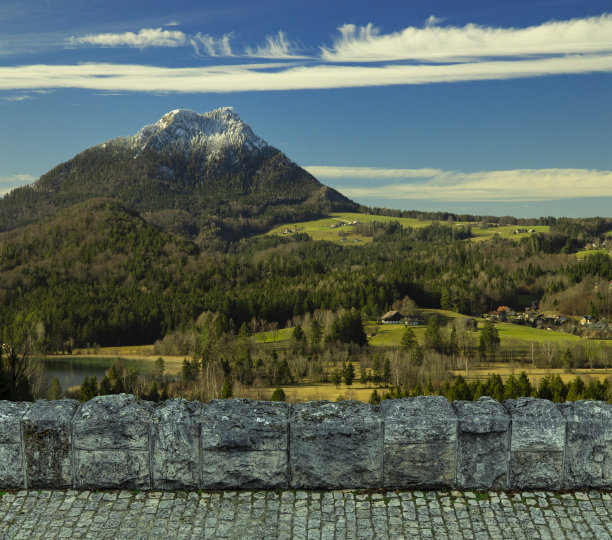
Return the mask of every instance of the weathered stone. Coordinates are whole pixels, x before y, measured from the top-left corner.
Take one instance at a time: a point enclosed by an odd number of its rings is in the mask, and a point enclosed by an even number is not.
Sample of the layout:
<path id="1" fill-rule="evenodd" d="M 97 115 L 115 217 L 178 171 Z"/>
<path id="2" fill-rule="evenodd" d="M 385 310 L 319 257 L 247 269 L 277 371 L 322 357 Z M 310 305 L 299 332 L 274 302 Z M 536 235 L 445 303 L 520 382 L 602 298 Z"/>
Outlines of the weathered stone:
<path id="1" fill-rule="evenodd" d="M 76 482 L 77 487 L 86 488 L 113 488 L 142 489 L 150 487 L 149 454 L 149 432 L 153 407 L 151 402 L 143 401 L 131 395 L 121 394 L 100 396 L 80 405 L 73 420 L 73 430 L 75 454 Z"/>
<path id="2" fill-rule="evenodd" d="M 58 489 L 72 486 L 73 480 L 71 423 L 72 418 L 78 405 L 77 400 L 64 400 L 52 401 L 40 400 L 31 405 L 22 418 L 22 425 L 25 451 L 27 487 L 31 488 L 48 487 Z"/>
<path id="3" fill-rule="evenodd" d="M 75 447 L 81 449 L 98 450 L 118 448 L 148 450 L 149 430 L 153 407 L 153 403 L 141 400 L 132 395 L 119 394 L 100 396 L 96 397 L 80 405 L 74 418 L 74 425 Z"/>
<path id="4" fill-rule="evenodd" d="M 149 453 L 140 451 L 116 449 L 99 451 L 75 449 L 75 460 L 77 487 L 90 489 L 101 488 L 124 489 L 150 489 Z"/>
<path id="5" fill-rule="evenodd" d="M 394 400 L 384 400 L 381 406 L 384 422 L 384 469 L 383 486 L 388 487 L 434 488 L 452 486 L 455 480 L 456 460 L 457 418 L 451 404 L 442 396 L 422 396 L 417 398 Z"/>
<path id="6" fill-rule="evenodd" d="M 216 400 L 203 407 L 201 421 L 202 469 L 201 486 L 209 489 L 246 488 L 271 489 L 288 486 L 288 464 L 287 453 L 289 404 L 281 402 L 267 402 L 244 399 Z"/>
<path id="7" fill-rule="evenodd" d="M 21 432 L 20 423 L 22 418 L 31 405 L 30 403 L 20 402 L 15 403 L 7 401 L 0 401 L 0 486 L 9 487 L 25 487 L 23 464 L 23 458 L 21 444 Z"/>
<path id="8" fill-rule="evenodd" d="M 561 489 L 562 485 L 563 454 L 565 443 L 566 420 L 556 406 L 550 401 L 531 398 L 520 398 L 505 401 L 504 405 L 512 419 L 508 487 L 512 489 L 536 488 L 549 489 Z"/>
<path id="9" fill-rule="evenodd" d="M 167 401 L 156 407 L 153 414 L 151 435 L 152 439 L 152 476 L 154 489 L 192 489 L 200 486 L 200 434 L 202 409 L 203 405 L 198 401 L 190 402 L 180 398 Z"/>
<path id="10" fill-rule="evenodd" d="M 295 488 L 322 489 L 331 488 L 378 487 L 382 476 L 382 421 L 379 408 L 355 401 L 347 401 L 336 403 L 323 401 L 292 405 L 290 440 L 291 485 Z"/>
<path id="11" fill-rule="evenodd" d="M 564 487 L 570 489 L 589 487 L 600 488 L 612 488 L 612 405 L 602 402 L 590 401 L 566 402 L 558 406 L 567 421 L 564 474 Z"/>
<path id="12" fill-rule="evenodd" d="M 483 397 L 475 402 L 461 401 L 455 401 L 453 404 L 458 420 L 457 463 L 456 483 L 459 488 L 484 489 L 504 489 L 507 484 L 508 456 L 510 437 L 510 418 L 502 405 L 497 401 L 488 397 Z"/>

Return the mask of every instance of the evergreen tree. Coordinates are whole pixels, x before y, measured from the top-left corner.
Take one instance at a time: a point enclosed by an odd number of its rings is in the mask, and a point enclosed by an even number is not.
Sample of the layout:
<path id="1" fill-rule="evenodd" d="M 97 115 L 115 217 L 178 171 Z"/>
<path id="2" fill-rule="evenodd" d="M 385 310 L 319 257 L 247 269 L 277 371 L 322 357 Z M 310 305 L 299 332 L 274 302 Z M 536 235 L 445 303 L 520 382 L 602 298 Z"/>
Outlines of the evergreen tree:
<path id="1" fill-rule="evenodd" d="M 221 399 L 228 399 L 232 398 L 233 394 L 233 386 L 229 378 L 225 378 L 224 381 L 223 387 L 221 393 Z"/>
<path id="2" fill-rule="evenodd" d="M 437 316 L 432 316 L 428 321 L 425 333 L 425 347 L 429 349 L 435 350 L 437 352 L 443 352 L 443 344 L 441 335 L 440 330 L 440 325 L 439 320 Z"/>
<path id="3" fill-rule="evenodd" d="M 321 325 L 316 319 L 312 319 L 309 330 L 310 334 L 310 338 L 311 346 L 316 347 L 320 342 L 322 338 L 322 334 L 323 334 Z"/>
<path id="4" fill-rule="evenodd" d="M 493 354 L 499 349 L 500 341 L 497 329 L 491 320 L 487 320 L 482 328 L 479 340 L 479 351 L 482 357 L 484 358 Z"/>
<path id="5" fill-rule="evenodd" d="M 102 395 L 108 395 L 114 393 L 113 390 L 113 386 L 111 381 L 107 374 L 106 373 L 100 384 L 99 390 L 99 394 Z"/>
<path id="6" fill-rule="evenodd" d="M 360 375 L 360 382 L 363 384 L 364 388 L 366 387 L 368 382 L 370 381 L 370 377 L 368 373 L 367 369 L 363 363 L 361 364 Z"/>
<path id="7" fill-rule="evenodd" d="M 421 346 L 417 343 L 413 348 L 413 350 L 411 351 L 409 360 L 412 365 L 419 367 L 423 365 L 424 355 L 423 351 Z"/>
<path id="8" fill-rule="evenodd" d="M 286 397 L 285 393 L 283 389 L 279 387 L 275 389 L 271 396 L 270 401 L 286 401 Z"/>
<path id="9" fill-rule="evenodd" d="M 97 378 L 95 375 L 90 378 L 86 376 L 83 381 L 80 388 L 80 401 L 84 402 L 88 401 L 99 394 L 98 389 Z"/>
<path id="10" fill-rule="evenodd" d="M 391 366 L 389 358 L 385 358 L 383 362 L 382 376 L 382 380 L 386 385 L 390 384 L 391 380 Z"/>
<path id="11" fill-rule="evenodd" d="M 402 350 L 409 351 L 416 343 L 416 336 L 412 327 L 409 326 L 405 328 L 402 336 L 400 345 Z"/>
<path id="12" fill-rule="evenodd" d="M 305 334 L 301 326 L 299 324 L 295 326 L 295 327 L 292 334 L 293 339 L 299 344 L 301 344 L 306 338 Z"/>
<path id="13" fill-rule="evenodd" d="M 342 375 L 339 370 L 335 369 L 332 373 L 330 379 L 332 383 L 337 387 L 335 388 L 339 388 L 342 381 Z"/>
<path id="14" fill-rule="evenodd" d="M 354 366 L 353 366 L 352 362 L 348 362 L 344 370 L 344 379 L 345 383 L 347 386 L 351 386 L 354 380 L 355 376 Z"/>
<path id="15" fill-rule="evenodd" d="M 158 357 L 155 362 L 154 372 L 154 376 L 158 379 L 163 379 L 165 371 L 165 363 L 163 358 L 162 357 Z"/>

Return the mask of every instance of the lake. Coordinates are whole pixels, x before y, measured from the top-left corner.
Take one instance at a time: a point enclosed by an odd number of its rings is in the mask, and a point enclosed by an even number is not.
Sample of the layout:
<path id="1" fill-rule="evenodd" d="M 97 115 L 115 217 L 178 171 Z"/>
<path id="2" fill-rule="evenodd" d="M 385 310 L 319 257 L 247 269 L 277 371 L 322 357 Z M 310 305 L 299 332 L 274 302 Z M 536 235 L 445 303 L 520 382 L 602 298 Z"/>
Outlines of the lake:
<path id="1" fill-rule="evenodd" d="M 97 357 L 93 358 L 89 357 L 54 357 L 43 360 L 49 382 L 53 377 L 57 377 L 63 390 L 76 385 L 81 385 L 85 377 L 97 376 L 98 384 L 103 378 L 106 372 L 118 358 L 108 357 Z M 151 363 L 143 360 L 132 360 L 120 359 L 121 363 L 126 366 L 136 368 L 143 374 L 151 370 Z"/>

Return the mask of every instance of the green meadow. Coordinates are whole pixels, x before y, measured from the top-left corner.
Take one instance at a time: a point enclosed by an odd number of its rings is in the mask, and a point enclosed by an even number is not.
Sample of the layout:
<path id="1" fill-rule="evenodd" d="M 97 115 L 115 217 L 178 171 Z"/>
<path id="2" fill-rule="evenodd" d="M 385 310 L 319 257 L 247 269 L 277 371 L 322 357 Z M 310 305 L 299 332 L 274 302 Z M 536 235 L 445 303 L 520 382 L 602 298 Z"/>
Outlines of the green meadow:
<path id="1" fill-rule="evenodd" d="M 404 227 L 421 228 L 432 224 L 432 220 L 421 220 L 413 218 L 396 217 L 368 214 L 349 213 L 335 213 L 323 218 L 305 222 L 282 224 L 265 233 L 269 235 L 281 235 L 299 233 L 306 233 L 314 240 L 323 240 L 350 245 L 358 245 L 369 242 L 373 238 L 359 234 L 357 229 L 349 224 L 356 220 L 362 223 L 375 222 L 386 222 L 397 221 Z M 472 226 L 472 241 L 482 241 L 497 235 L 504 238 L 520 239 L 533 233 L 527 233 L 513 234 L 519 226 L 506 226 L 479 228 L 478 225 L 465 222 L 457 222 L 455 225 Z M 536 232 L 548 232 L 549 226 L 523 226 L 522 228 L 532 229 Z"/>

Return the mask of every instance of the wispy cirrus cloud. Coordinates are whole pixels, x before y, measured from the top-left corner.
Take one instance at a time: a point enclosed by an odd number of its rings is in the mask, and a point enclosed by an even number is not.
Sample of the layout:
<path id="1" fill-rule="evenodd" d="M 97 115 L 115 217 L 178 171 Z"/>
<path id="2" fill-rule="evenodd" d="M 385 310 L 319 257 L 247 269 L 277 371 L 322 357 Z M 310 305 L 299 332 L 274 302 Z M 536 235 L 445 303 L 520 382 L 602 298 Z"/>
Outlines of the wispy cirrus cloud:
<path id="1" fill-rule="evenodd" d="M 189 45 L 193 47 L 198 55 L 205 55 L 213 57 L 246 57 L 268 59 L 304 59 L 309 57 L 300 54 L 296 45 L 289 41 L 285 33 L 280 31 L 275 35 L 267 35 L 262 44 L 252 47 L 247 47 L 242 51 L 235 51 L 232 45 L 233 33 L 227 33 L 220 36 L 213 36 L 206 33 L 186 34 L 179 30 L 165 30 L 161 28 L 145 28 L 138 32 L 108 33 L 91 34 L 79 37 L 72 36 L 65 41 L 69 47 L 130 47 L 143 49 L 151 47 L 179 47 Z M 169 23 L 164 26 L 175 26 L 179 23 Z"/>
<path id="2" fill-rule="evenodd" d="M 436 25 L 442 20 L 429 18 L 424 28 L 409 27 L 397 32 L 383 34 L 372 24 L 361 26 L 346 24 L 339 28 L 340 36 L 331 47 L 321 49 L 322 58 L 329 62 L 366 62 L 411 61 L 449 62 L 484 59 L 494 57 L 527 57 L 537 55 L 591 54 L 612 51 L 612 14 L 604 14 L 597 17 L 582 18 L 563 21 L 550 21 L 540 25 L 523 28 L 501 28 L 469 24 L 463 27 L 441 27 Z"/>
<path id="3" fill-rule="evenodd" d="M 35 65 L 8 67 L 0 67 L 0 90 L 10 91 L 26 89 L 77 88 L 113 91 L 199 93 L 217 92 L 221 93 L 253 91 L 320 89 L 403 85 L 482 80 L 500 80 L 562 74 L 581 74 L 597 72 L 612 72 L 612 54 L 602 55 L 567 56 L 555 58 L 533 59 L 516 62 L 497 61 L 440 65 L 404 65 L 392 64 L 380 66 L 336 65 L 296 65 L 287 62 L 279 63 L 227 65 L 192 68 L 172 68 L 140 65 L 92 63 L 73 65 Z"/>
<path id="4" fill-rule="evenodd" d="M 279 31 L 277 35 L 273 36 L 266 36 L 264 44 L 254 48 L 246 47 L 246 56 L 259 58 L 278 59 L 303 59 L 308 57 L 300 54 L 296 45 L 290 42 L 283 31 Z"/>
<path id="5" fill-rule="evenodd" d="M 428 19 L 424 28 L 410 27 L 392 34 L 380 34 L 373 25 L 362 26 L 346 25 L 340 28 L 341 36 L 331 48 L 322 48 L 319 57 L 306 56 L 283 32 L 267 37 L 261 45 L 241 49 L 233 46 L 233 35 L 186 34 L 179 30 L 143 29 L 138 32 L 111 33 L 69 38 L 71 46 L 130 47 L 135 48 L 192 46 L 198 55 L 228 59 L 225 65 L 179 68 L 133 64 L 89 63 L 74 65 L 29 65 L 0 67 L 0 90 L 8 91 L 59 88 L 80 88 L 116 92 L 128 92 L 190 93 L 317 89 L 446 83 L 463 81 L 498 80 L 572 74 L 612 73 L 612 15 L 605 14 L 598 17 L 550 22 L 526 28 L 497 28 L 468 25 L 462 28 L 437 26 L 439 18 Z"/>
<path id="6" fill-rule="evenodd" d="M 612 197 L 612 171 L 580 169 L 524 169 L 467 173 L 434 169 L 394 169 L 359 167 L 310 166 L 305 168 L 320 180 L 344 180 L 341 190 L 345 195 L 357 199 L 369 199 L 428 200 L 442 202 L 531 201 L 541 201 L 567 199 Z M 346 185 L 352 180 L 359 180 L 355 186 Z M 364 181 L 371 180 L 370 185 L 363 185 Z M 387 180 L 396 180 L 390 184 Z"/>
<path id="7" fill-rule="evenodd" d="M 209 56 L 214 57 L 229 57 L 234 56 L 231 44 L 232 34 L 225 34 L 220 37 L 214 37 L 207 34 L 198 33 L 188 39 L 189 41 L 199 56 L 203 52 Z"/>
<path id="8" fill-rule="evenodd" d="M 180 30 L 165 30 L 161 28 L 147 28 L 142 29 L 138 32 L 108 33 L 91 34 L 79 37 L 71 37 L 67 39 L 67 45 L 74 47 L 80 46 L 99 47 L 131 47 L 135 48 L 162 47 L 175 47 L 182 46 L 188 43 L 188 36 Z"/>

